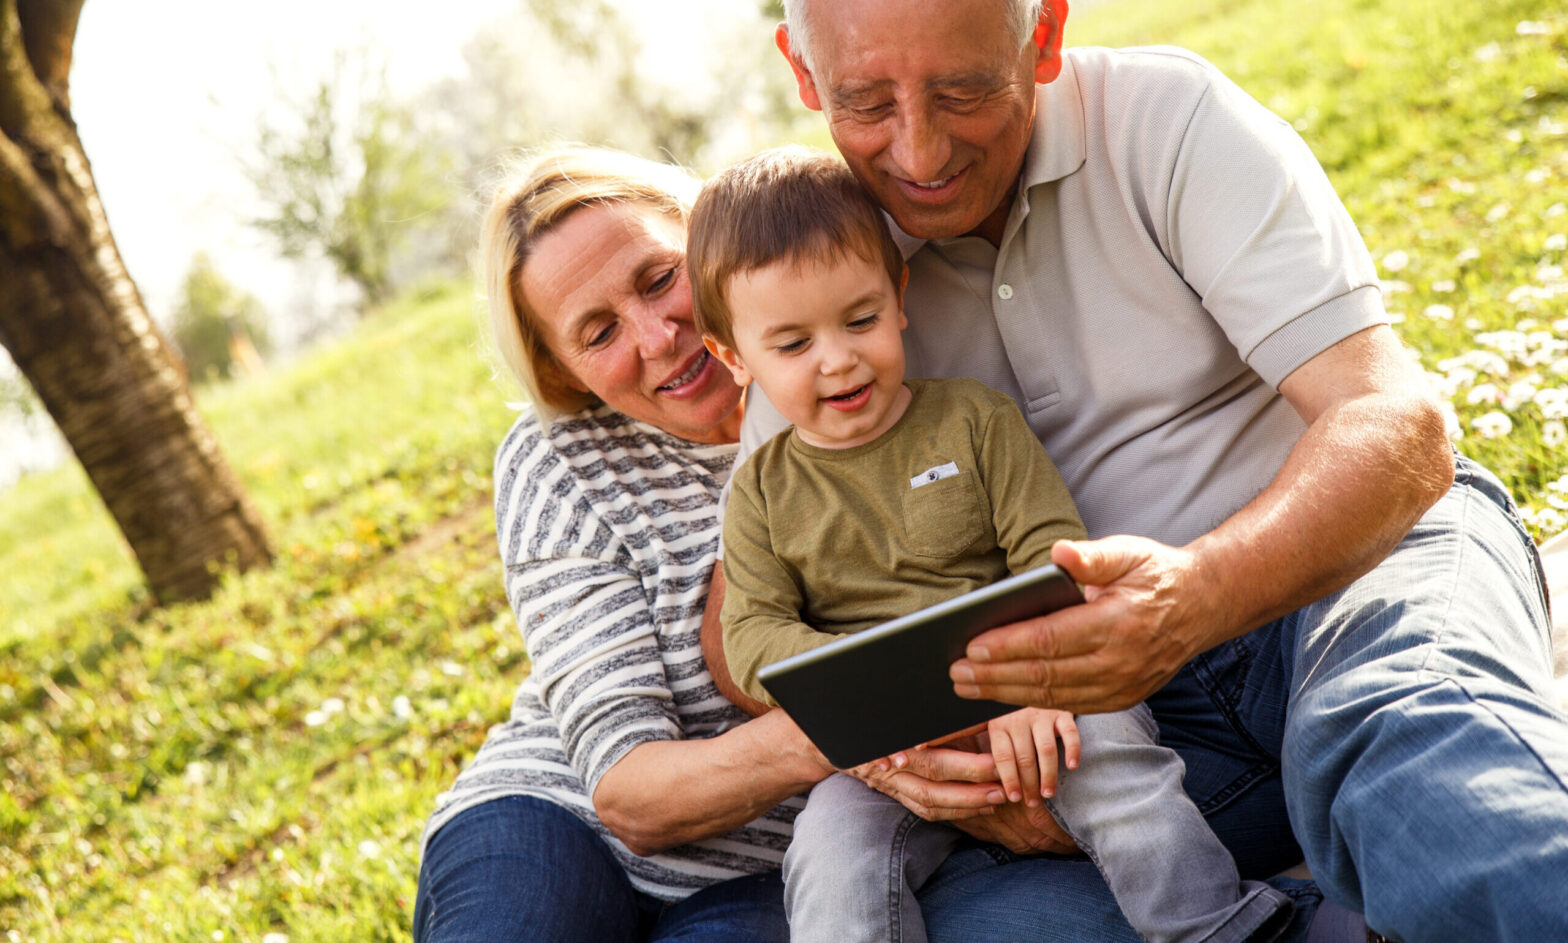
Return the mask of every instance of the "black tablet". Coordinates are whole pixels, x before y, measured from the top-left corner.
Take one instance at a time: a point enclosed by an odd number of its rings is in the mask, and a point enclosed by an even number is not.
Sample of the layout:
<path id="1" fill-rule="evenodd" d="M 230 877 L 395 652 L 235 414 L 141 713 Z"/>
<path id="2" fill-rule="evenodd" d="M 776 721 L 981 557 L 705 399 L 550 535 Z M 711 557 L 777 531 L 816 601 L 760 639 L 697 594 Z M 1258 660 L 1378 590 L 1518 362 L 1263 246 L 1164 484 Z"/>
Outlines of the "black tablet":
<path id="1" fill-rule="evenodd" d="M 968 641 L 988 629 L 1051 612 L 1084 601 L 1075 583 L 1053 564 L 1012 577 L 759 669 L 758 679 L 835 767 L 847 768 L 963 730 L 1018 708 L 999 702 L 958 698 L 948 674 L 949 666 L 964 655 Z"/>

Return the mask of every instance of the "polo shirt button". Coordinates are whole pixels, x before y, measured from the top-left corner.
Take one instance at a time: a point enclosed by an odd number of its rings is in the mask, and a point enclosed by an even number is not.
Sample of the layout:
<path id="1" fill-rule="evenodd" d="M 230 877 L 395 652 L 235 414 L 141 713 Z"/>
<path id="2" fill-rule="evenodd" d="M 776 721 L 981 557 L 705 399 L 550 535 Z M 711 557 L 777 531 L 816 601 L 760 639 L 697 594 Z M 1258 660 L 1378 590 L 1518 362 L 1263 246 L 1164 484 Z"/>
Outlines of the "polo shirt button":
<path id="1" fill-rule="evenodd" d="M 1014 291 L 1011 285 L 1004 283 L 998 287 L 997 292 L 998 296 L 1004 301 L 1013 299 Z"/>

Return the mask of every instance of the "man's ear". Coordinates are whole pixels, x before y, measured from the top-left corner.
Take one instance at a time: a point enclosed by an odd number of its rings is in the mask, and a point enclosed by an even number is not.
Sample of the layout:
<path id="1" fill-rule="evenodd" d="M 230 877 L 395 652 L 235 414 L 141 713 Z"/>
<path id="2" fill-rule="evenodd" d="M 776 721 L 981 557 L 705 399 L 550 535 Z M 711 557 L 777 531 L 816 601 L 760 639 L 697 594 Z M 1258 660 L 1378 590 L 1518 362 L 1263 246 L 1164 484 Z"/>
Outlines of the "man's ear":
<path id="1" fill-rule="evenodd" d="M 1068 0 L 1044 0 L 1039 20 L 1035 28 L 1033 41 L 1038 51 L 1038 56 L 1035 68 L 1035 81 L 1039 84 L 1048 84 L 1059 76 L 1062 66 L 1063 31 L 1068 11 Z"/>
<path id="2" fill-rule="evenodd" d="M 728 369 L 738 386 L 747 387 L 752 383 L 753 379 L 739 358 L 736 352 L 709 334 L 702 337 L 703 346 Z"/>
<path id="3" fill-rule="evenodd" d="M 783 55 L 795 75 L 799 97 L 808 109 L 822 111 L 820 100 L 811 74 L 802 61 L 792 54 L 787 25 L 781 22 L 775 30 L 775 44 Z"/>

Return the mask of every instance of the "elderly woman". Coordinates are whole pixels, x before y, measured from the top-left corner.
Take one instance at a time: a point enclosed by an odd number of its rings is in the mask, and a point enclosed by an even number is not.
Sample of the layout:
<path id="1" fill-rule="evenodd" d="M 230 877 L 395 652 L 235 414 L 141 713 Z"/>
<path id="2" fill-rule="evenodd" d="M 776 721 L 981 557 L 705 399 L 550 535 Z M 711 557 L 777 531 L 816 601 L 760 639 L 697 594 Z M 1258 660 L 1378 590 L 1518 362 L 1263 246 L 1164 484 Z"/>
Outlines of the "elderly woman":
<path id="1" fill-rule="evenodd" d="M 498 450 L 495 467 L 496 518 L 506 589 L 532 664 L 510 713 L 439 802 L 426 830 L 413 931 L 417 941 L 511 940 L 787 939 L 779 868 L 800 794 L 833 770 L 780 710 L 749 719 L 718 692 L 703 659 L 699 639 L 718 535 L 717 501 L 734 457 L 742 392 L 704 349 L 694 328 L 684 263 L 685 219 L 696 183 L 675 169 L 614 152 L 571 147 L 533 159 L 500 188 L 483 226 L 482 257 L 495 343 L 531 400 Z M 1134 939 L 1091 864 L 1056 860 L 1048 875 L 996 845 L 976 845 L 954 855 L 921 894 L 932 934 L 978 939 Z M 1028 845 L 1020 823 L 1000 814 L 974 818 L 971 831 Z"/>

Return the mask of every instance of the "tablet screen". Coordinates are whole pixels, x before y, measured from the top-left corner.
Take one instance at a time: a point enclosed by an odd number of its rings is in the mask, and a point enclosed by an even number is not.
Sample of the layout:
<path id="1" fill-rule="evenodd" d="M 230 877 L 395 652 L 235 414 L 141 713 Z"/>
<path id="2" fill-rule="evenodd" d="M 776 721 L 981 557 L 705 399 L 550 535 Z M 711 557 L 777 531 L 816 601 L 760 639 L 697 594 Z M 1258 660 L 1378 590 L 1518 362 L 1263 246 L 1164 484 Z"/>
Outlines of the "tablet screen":
<path id="1" fill-rule="evenodd" d="M 836 768 L 850 767 L 954 733 L 1018 708 L 1013 704 L 958 698 L 947 673 L 950 665 L 963 656 L 968 641 L 988 629 L 1051 612 L 1084 601 L 1075 583 L 1052 564 L 1009 578 L 759 669 L 758 679 Z"/>

